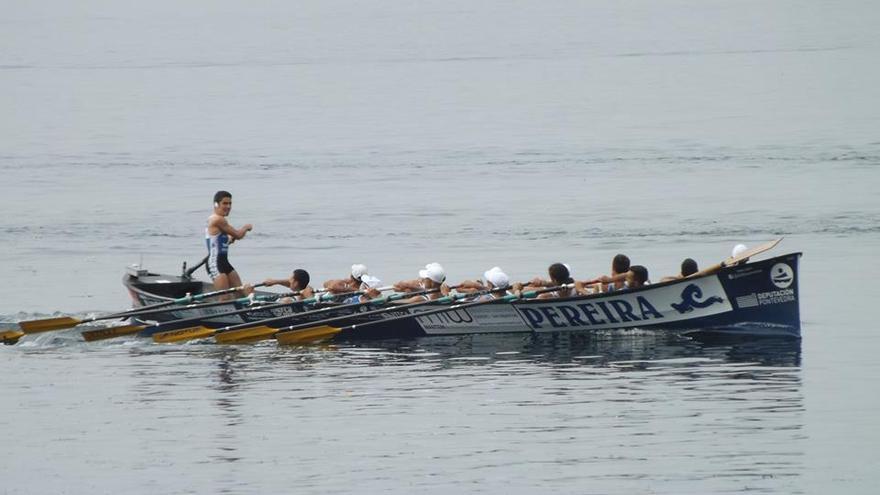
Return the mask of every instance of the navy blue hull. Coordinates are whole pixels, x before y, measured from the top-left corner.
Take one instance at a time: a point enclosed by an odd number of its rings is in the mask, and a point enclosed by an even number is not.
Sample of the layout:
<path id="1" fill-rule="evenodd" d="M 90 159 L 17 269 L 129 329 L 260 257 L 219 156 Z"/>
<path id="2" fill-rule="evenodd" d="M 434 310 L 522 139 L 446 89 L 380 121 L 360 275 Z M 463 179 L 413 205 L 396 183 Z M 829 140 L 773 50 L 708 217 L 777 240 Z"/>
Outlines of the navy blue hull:
<path id="1" fill-rule="evenodd" d="M 659 329 L 679 332 L 771 337 L 800 338 L 798 271 L 800 252 L 761 261 L 724 268 L 717 273 L 694 279 L 680 280 L 612 293 L 548 300 L 526 300 L 486 307 L 459 309 L 429 317 L 411 317 L 343 330 L 335 339 L 340 340 L 363 340 L 477 333 L 524 333 L 585 332 L 625 328 Z M 341 327 L 369 322 L 355 318 L 332 324 Z M 374 316 L 372 321 L 400 316 L 400 311 Z M 512 308 L 516 315 L 505 320 L 506 308 Z M 484 323 L 490 320 L 497 326 L 491 328 Z M 426 305 L 420 311 L 437 309 Z"/>

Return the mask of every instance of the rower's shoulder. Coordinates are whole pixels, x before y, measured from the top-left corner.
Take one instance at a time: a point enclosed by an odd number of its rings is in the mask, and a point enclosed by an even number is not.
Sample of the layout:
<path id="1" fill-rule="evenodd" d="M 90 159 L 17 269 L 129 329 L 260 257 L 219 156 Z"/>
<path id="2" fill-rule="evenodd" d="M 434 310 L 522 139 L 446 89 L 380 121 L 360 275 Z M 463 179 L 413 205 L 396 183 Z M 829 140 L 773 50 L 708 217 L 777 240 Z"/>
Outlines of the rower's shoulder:
<path id="1" fill-rule="evenodd" d="M 226 220 L 224 216 L 214 213 L 213 213 L 208 217 L 207 222 L 207 226 L 215 226 L 225 224 Z"/>

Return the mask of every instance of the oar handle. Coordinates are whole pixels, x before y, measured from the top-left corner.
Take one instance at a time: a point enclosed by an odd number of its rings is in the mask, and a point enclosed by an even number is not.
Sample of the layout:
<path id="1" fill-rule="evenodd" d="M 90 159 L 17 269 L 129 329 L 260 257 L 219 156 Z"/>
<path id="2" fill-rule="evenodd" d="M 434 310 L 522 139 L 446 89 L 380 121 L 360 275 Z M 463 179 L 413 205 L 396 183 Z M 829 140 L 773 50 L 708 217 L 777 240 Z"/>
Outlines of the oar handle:
<path id="1" fill-rule="evenodd" d="M 150 305 L 140 307 L 117 313 L 93 317 L 82 320 L 83 323 L 108 319 L 126 318 L 133 316 L 141 316 L 155 314 L 170 311 L 176 311 L 184 308 L 168 308 L 168 306 L 176 306 L 201 301 L 201 300 L 226 294 L 244 289 L 244 285 L 237 287 L 229 288 L 211 292 L 198 294 L 190 294 L 186 296 Z M 255 288 L 264 286 L 266 284 L 261 283 L 251 286 Z M 229 301 L 224 301 L 219 304 L 225 303 Z"/>
<path id="2" fill-rule="evenodd" d="M 398 305 L 393 307 L 381 308 L 374 310 L 355 314 L 349 314 L 332 318 L 293 325 L 285 327 L 279 328 L 276 333 L 294 331 L 313 327 L 317 325 L 324 325 L 350 319 L 354 316 L 362 317 L 402 310 L 426 305 L 447 302 L 476 295 L 480 295 L 506 289 L 492 289 L 463 294 L 452 294 L 437 299 Z M 389 301 L 411 297 L 438 292 L 440 288 L 434 288 L 414 292 L 393 294 L 389 296 L 374 299 L 364 304 L 376 304 L 381 305 Z M 448 288 L 451 290 L 458 288 L 459 284 Z"/>
<path id="3" fill-rule="evenodd" d="M 295 301 L 280 303 L 263 304 L 263 303 L 253 305 L 245 308 L 214 314 L 174 320 L 157 324 L 147 327 L 151 333 L 160 331 L 164 328 L 220 317 L 236 315 L 261 310 L 265 310 L 288 306 L 304 305 L 316 302 L 324 297 L 320 295 L 316 298 L 311 298 L 299 301 Z M 249 298 L 242 298 L 238 301 L 247 302 Z M 292 315 L 287 315 L 279 318 L 288 318 Z M 223 303 L 229 303 L 233 301 L 227 301 Z"/>
<path id="4" fill-rule="evenodd" d="M 244 299 L 249 299 L 253 301 L 263 301 L 276 300 L 288 297 L 294 297 L 299 295 L 303 293 L 305 289 L 301 289 L 296 291 L 266 295 L 262 295 L 258 296 L 253 293 Z M 327 289 L 318 289 L 313 291 L 314 294 L 321 294 L 327 292 Z"/>
<path id="5" fill-rule="evenodd" d="M 136 317 L 147 316 L 176 311 L 181 311 L 206 308 L 239 303 L 243 304 L 248 302 L 252 303 L 256 301 L 271 301 L 276 299 L 280 296 L 270 295 L 253 297 L 248 296 L 232 300 L 189 304 L 182 306 L 168 307 L 156 309 L 144 309 L 129 312 L 119 317 Z"/>
<path id="6" fill-rule="evenodd" d="M 318 295 L 314 297 L 298 301 L 257 306 L 225 314 L 211 315 L 210 318 L 218 316 L 245 313 L 250 311 L 272 309 L 288 305 L 307 304 L 317 303 L 331 300 L 338 297 L 348 297 L 363 294 L 363 291 L 356 291 L 338 294 L 318 293 L 320 291 L 315 291 Z M 261 320 L 253 322 L 249 322 L 217 329 L 218 333 L 261 325 L 295 317 L 295 315 L 284 315 Z M 188 320 L 194 321 L 200 318 Z M 182 323 L 181 320 L 175 323 Z"/>
<path id="7" fill-rule="evenodd" d="M 192 301 L 196 301 L 216 296 L 230 293 L 243 290 L 246 285 L 241 285 L 241 286 L 229 288 L 211 292 L 201 294 L 197 294 L 178 299 L 178 301 L 185 302 Z M 266 285 L 265 283 L 261 282 L 250 286 L 254 288 L 262 287 Z"/>
<path id="8" fill-rule="evenodd" d="M 363 303 L 358 303 L 362 305 L 373 304 L 381 305 L 387 302 L 395 300 L 438 292 L 440 288 L 435 288 L 405 293 L 397 293 L 387 296 L 379 297 Z M 341 321 L 352 318 L 353 314 L 348 314 L 342 316 L 316 321 L 286 326 L 278 329 L 278 332 L 283 332 L 301 329 L 334 322 Z M 391 310 L 397 310 L 429 304 L 436 302 L 438 300 L 430 300 L 426 301 L 399 305 L 392 308 L 382 308 L 357 314 L 357 316 L 368 316 L 376 314 L 386 313 Z"/>
<path id="9" fill-rule="evenodd" d="M 314 316 L 320 313 L 342 310 L 351 312 L 355 312 L 357 308 L 368 305 L 379 305 L 405 297 L 438 290 L 439 289 L 430 289 L 409 293 L 395 293 L 385 296 L 377 297 L 369 300 L 335 306 L 329 306 L 292 315 L 289 318 L 298 320 L 308 316 Z M 223 343 L 234 342 L 238 339 L 245 338 L 243 339 L 252 338 L 257 335 L 262 338 L 269 337 L 278 333 L 277 329 L 264 325 L 265 320 L 252 323 L 246 326 L 240 325 L 244 328 L 231 329 L 215 332 L 218 342 Z M 308 325 L 313 325 L 317 322 L 313 321 Z M 346 314 L 346 318 L 351 316 L 351 314 Z"/>

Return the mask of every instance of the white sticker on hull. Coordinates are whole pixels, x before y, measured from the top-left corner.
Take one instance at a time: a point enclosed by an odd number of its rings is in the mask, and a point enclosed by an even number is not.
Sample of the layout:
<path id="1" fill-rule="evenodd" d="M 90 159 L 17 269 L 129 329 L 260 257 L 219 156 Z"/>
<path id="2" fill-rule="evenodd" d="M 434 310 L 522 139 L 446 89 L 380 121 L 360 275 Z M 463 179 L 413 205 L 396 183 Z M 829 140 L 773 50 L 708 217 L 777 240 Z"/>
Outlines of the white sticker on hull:
<path id="1" fill-rule="evenodd" d="M 469 308 L 459 309 L 415 318 L 425 332 L 430 335 L 460 334 L 467 333 L 496 333 L 527 332 L 531 331 L 509 304 L 491 304 Z M 429 307 L 410 310 L 414 313 L 435 309 Z"/>

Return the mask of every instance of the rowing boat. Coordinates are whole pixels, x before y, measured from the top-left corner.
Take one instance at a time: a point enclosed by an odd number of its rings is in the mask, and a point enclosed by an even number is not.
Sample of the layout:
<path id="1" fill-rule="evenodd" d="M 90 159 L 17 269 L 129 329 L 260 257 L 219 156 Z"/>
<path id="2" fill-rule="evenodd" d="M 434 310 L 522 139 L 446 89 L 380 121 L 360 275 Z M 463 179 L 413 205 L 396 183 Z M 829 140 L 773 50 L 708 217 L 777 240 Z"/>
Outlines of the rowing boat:
<path id="1" fill-rule="evenodd" d="M 427 305 L 409 309 L 388 308 L 385 312 L 364 315 L 352 311 L 349 319 L 333 324 L 344 327 L 334 340 L 406 338 L 429 336 L 495 333 L 522 333 L 589 332 L 631 328 L 668 330 L 686 334 L 698 333 L 772 337 L 800 337 L 798 266 L 801 253 L 792 253 L 760 261 L 723 267 L 714 273 L 619 291 L 556 299 L 529 299 L 487 304 L 438 312 L 442 305 Z M 209 290 L 209 284 L 149 273 L 134 277 L 127 275 L 125 283 L 137 303 L 146 304 L 184 295 L 188 292 Z M 273 311 L 271 315 L 258 312 L 235 316 L 235 323 L 205 314 L 204 326 L 215 328 L 225 325 L 254 321 L 279 315 Z M 184 318 L 188 310 L 168 313 L 164 318 Z M 291 321 L 296 321 L 294 309 L 282 308 L 290 311 Z M 282 327 L 287 322 L 279 321 L 276 326 Z M 374 308 L 362 307 L 361 312 Z"/>

